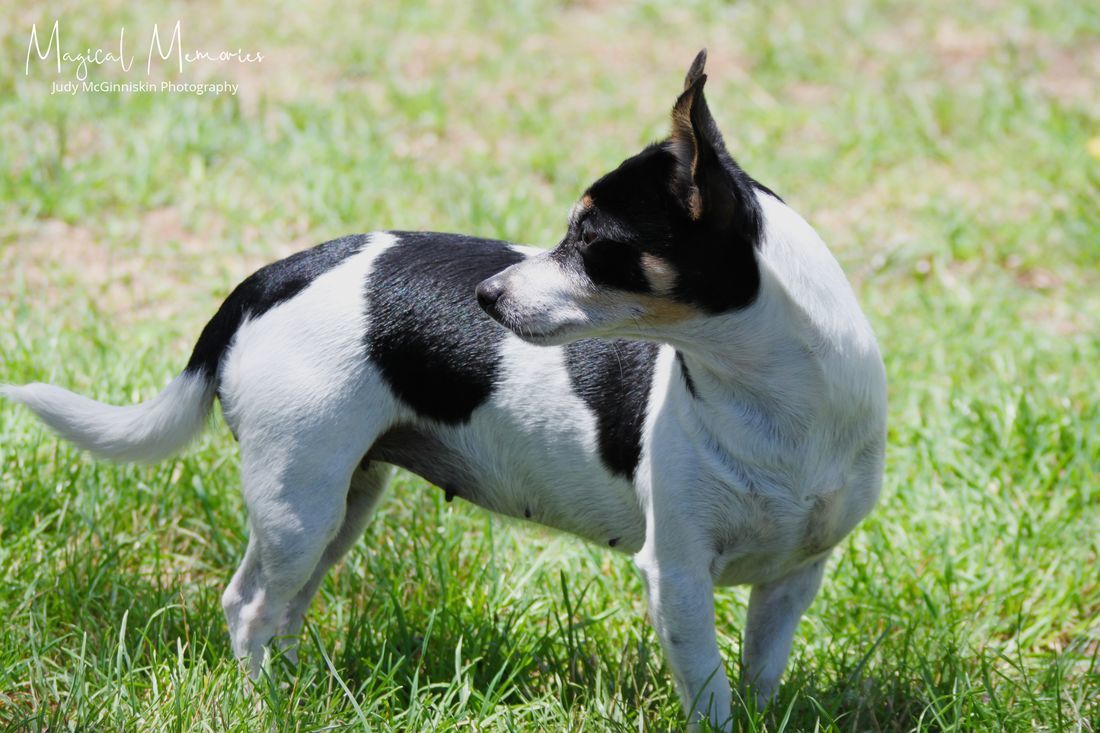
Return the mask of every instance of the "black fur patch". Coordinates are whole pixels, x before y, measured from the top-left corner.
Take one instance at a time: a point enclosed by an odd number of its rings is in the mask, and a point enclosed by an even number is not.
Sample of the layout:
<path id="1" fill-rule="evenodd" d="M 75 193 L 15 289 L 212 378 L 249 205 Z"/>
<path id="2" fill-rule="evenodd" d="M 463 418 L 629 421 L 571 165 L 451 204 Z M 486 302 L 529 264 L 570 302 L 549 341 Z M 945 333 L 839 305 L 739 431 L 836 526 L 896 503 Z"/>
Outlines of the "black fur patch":
<path id="1" fill-rule="evenodd" d="M 667 143 L 648 147 L 593 184 L 587 192 L 594 203 L 566 238 L 581 250 L 583 230 L 596 239 L 634 248 L 639 258 L 644 252 L 653 254 L 670 263 L 677 275 L 672 297 L 709 313 L 720 313 L 748 306 L 755 298 L 759 288 L 759 272 L 754 253 L 762 233 L 762 216 L 756 197 L 757 184 L 726 155 L 722 159 L 729 194 L 735 202 L 735 215 L 719 229 L 692 220 L 682 208 L 669 184 L 675 173 L 676 159 Z M 620 277 L 636 280 L 630 260 L 620 253 L 616 261 L 624 264 Z M 628 284 L 611 283 L 624 289 L 641 290 Z"/>
<path id="2" fill-rule="evenodd" d="M 650 292 L 650 287 L 641 263 L 642 250 L 631 244 L 608 239 L 598 239 L 590 244 L 578 243 L 577 248 L 583 270 L 590 280 L 597 285 L 635 292 Z M 567 262 L 570 255 L 567 250 L 556 250 L 553 256 Z"/>
<path id="3" fill-rule="evenodd" d="M 398 397 L 421 415 L 449 424 L 467 422 L 473 410 L 489 398 L 496 381 L 500 363 L 500 345 L 506 333 L 479 308 L 474 293 L 477 284 L 525 258 L 505 243 L 451 234 L 394 232 L 400 242 L 377 257 L 368 279 L 367 295 L 370 329 L 366 339 L 369 357 L 379 368 L 384 379 Z"/>
<path id="4" fill-rule="evenodd" d="M 234 289 L 202 331 L 190 358 L 185 371 L 202 374 L 208 380 L 216 377 L 221 358 L 243 320 L 258 317 L 276 305 L 294 297 L 319 276 L 340 264 L 349 257 L 359 252 L 367 241 L 367 236 L 361 234 L 348 236 L 321 244 L 261 268 L 243 281 Z"/>
<path id="5" fill-rule="evenodd" d="M 641 437 L 658 347 L 651 343 L 638 341 L 586 339 L 565 345 L 566 360 L 573 389 L 596 415 L 600 456 L 610 471 L 632 480 L 641 454 Z"/>
<path id="6" fill-rule="evenodd" d="M 694 398 L 698 398 L 695 385 L 684 359 L 682 352 L 678 350 L 676 352 L 676 358 L 683 378 L 686 386 L 689 392 Z"/>

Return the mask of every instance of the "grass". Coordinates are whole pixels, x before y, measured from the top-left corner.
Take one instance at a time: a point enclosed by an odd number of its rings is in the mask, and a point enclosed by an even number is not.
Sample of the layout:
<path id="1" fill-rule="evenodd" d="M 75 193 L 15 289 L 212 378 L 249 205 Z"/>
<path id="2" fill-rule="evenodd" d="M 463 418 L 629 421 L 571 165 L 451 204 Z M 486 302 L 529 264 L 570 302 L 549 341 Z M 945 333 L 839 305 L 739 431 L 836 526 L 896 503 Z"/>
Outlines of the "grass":
<path id="1" fill-rule="evenodd" d="M 710 47 L 708 97 L 736 157 L 816 225 L 848 271 L 880 336 L 892 389 L 886 487 L 879 508 L 836 553 L 825 588 L 803 623 L 779 698 L 768 710 L 739 712 L 741 731 L 1100 731 L 1100 404 L 1100 161 L 1086 151 L 1100 132 L 1100 8 L 1080 2 L 885 2 L 616 4 L 590 3 L 347 3 L 331 1 L 258 9 L 180 2 L 156 12 L 131 3 L 65 4 L 55 13 L 13 5 L 0 11 L 0 210 L 0 381 L 49 380 L 118 404 L 150 396 L 180 369 L 200 328 L 232 285 L 260 263 L 341 233 L 391 227 L 451 230 L 550 245 L 582 186 L 663 132 L 683 71 L 699 46 Z M 418 478 L 401 474 L 362 542 L 328 578 L 314 607 L 297 677 L 279 672 L 254 694 L 232 661 L 218 599 L 246 541 L 234 442 L 220 422 L 189 453 L 154 467 L 120 467 L 92 461 L 47 434 L 26 412 L 0 405 L 0 618 L 0 730 L 663 730 L 682 726 L 681 712 L 644 611 L 642 588 L 627 558 L 452 504 Z M 49 27 L 56 16 L 68 49 L 112 48 L 123 24 L 136 50 L 154 24 L 182 21 L 187 45 L 261 51 L 262 65 L 195 64 L 186 77 L 240 82 L 239 96 L 49 94 L 49 67 L 22 68 L 31 23 Z M 720 641 L 735 679 L 746 593 L 719 593 Z M 125 80 L 117 67 L 103 66 L 92 78 Z"/>

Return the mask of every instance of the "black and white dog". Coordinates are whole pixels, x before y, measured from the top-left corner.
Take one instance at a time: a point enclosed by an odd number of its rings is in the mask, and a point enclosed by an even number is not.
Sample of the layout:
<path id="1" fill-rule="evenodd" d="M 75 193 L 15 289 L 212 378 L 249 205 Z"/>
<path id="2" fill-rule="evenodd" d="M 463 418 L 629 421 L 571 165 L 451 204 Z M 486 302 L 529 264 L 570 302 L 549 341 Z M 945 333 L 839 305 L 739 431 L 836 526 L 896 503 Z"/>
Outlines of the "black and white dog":
<path id="1" fill-rule="evenodd" d="M 797 624 L 818 590 L 829 553 L 875 505 L 883 476 L 886 400 L 884 369 L 874 336 L 838 264 L 812 228 L 776 195 L 749 177 L 728 154 L 703 96 L 705 52 L 698 54 L 673 110 L 671 137 L 642 151 L 593 184 L 572 209 L 564 239 L 550 252 L 446 233 L 380 232 L 331 241 L 261 269 L 236 288 L 204 329 L 185 370 L 154 399 L 136 406 L 110 407 L 44 383 L 3 389 L 8 397 L 26 404 L 59 434 L 93 453 L 117 460 L 156 460 L 182 448 L 203 426 L 216 395 L 240 444 L 242 483 L 252 529 L 244 559 L 222 597 L 234 649 L 259 674 L 268 642 L 292 646 L 323 575 L 360 536 L 394 466 L 404 467 L 457 496 L 493 511 L 558 528 L 633 556 L 647 588 L 650 614 L 690 721 L 729 725 L 732 693 L 716 641 L 713 589 L 718 585 L 752 585 L 743 649 L 746 679 L 762 702 L 774 692 L 786 663 Z"/>

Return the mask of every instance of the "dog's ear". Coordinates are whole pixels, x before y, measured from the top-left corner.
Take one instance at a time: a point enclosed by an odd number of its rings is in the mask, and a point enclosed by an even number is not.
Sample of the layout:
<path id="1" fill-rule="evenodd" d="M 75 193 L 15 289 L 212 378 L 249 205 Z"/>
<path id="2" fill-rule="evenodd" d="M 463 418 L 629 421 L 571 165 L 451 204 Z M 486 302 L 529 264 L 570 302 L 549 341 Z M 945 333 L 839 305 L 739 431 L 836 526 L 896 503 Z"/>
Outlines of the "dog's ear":
<path id="1" fill-rule="evenodd" d="M 707 76 L 704 72 L 706 53 L 704 48 L 696 57 L 685 78 L 685 86 L 672 111 L 671 149 L 676 159 L 671 187 L 690 217 L 697 221 L 705 220 L 719 227 L 727 225 L 734 215 L 736 202 L 729 184 L 729 176 L 723 164 L 723 158 L 728 158 L 722 137 L 710 112 L 703 91 Z"/>
<path id="2" fill-rule="evenodd" d="M 699 77 L 703 75 L 707 58 L 707 51 L 705 47 L 698 52 L 685 77 L 684 88 L 685 91 L 690 88 Z"/>

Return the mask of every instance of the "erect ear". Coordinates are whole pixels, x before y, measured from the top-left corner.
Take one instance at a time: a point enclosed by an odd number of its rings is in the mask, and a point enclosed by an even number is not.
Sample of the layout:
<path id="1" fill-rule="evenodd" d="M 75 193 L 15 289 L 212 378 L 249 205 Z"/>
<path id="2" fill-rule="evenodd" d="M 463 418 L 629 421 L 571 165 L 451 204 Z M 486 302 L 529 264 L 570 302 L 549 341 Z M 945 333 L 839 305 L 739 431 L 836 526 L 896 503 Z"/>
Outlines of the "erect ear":
<path id="1" fill-rule="evenodd" d="M 729 175 L 723 164 L 723 158 L 728 158 L 721 135 L 710 113 L 703 91 L 707 76 L 703 71 L 706 59 L 705 48 L 696 57 L 685 79 L 685 89 L 678 99 L 672 111 L 671 149 L 676 159 L 672 188 L 691 218 L 696 221 L 707 220 L 718 226 L 728 223 L 733 215 L 736 203 L 730 187 Z"/>
<path id="2" fill-rule="evenodd" d="M 685 77 L 684 90 L 689 89 L 699 77 L 703 75 L 707 58 L 707 51 L 704 47 L 698 53 L 692 63 Z"/>

